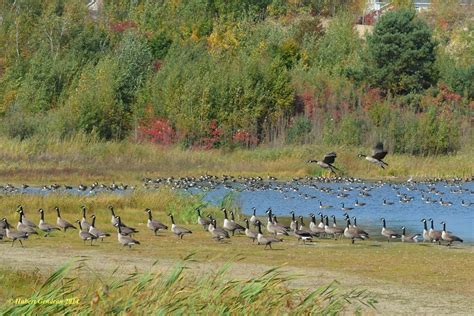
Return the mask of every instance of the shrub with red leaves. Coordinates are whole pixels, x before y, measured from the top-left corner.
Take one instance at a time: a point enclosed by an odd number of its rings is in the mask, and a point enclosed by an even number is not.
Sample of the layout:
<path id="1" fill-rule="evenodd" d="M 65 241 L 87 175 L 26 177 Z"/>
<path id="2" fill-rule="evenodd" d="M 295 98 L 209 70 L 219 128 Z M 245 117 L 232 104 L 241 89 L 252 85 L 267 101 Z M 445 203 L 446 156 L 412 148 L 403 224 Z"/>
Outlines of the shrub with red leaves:
<path id="1" fill-rule="evenodd" d="M 111 23 L 110 28 L 112 32 L 117 33 L 121 33 L 128 29 L 132 28 L 136 28 L 137 24 L 133 21 L 120 21 L 122 22 Z"/>
<path id="2" fill-rule="evenodd" d="M 153 70 L 154 72 L 158 72 L 161 68 L 163 65 L 163 61 L 159 59 L 156 59 L 153 63 Z"/>
<path id="3" fill-rule="evenodd" d="M 146 126 L 141 126 L 138 130 L 139 137 L 138 135 L 139 140 L 145 140 L 154 143 L 164 145 L 169 145 L 173 144 L 176 140 L 176 133 L 171 125 L 167 119 L 157 118 L 150 121 L 152 122 Z"/>
<path id="4" fill-rule="evenodd" d="M 233 138 L 233 142 L 238 145 L 249 148 L 249 147 L 256 146 L 258 143 L 258 139 L 250 133 L 244 130 L 236 130 L 238 131 L 234 133 Z"/>
<path id="5" fill-rule="evenodd" d="M 202 149 L 206 149 L 207 150 L 219 147 L 223 133 L 223 130 L 219 128 L 217 123 L 216 120 L 212 120 L 209 124 L 209 136 L 202 139 L 201 145 Z"/>

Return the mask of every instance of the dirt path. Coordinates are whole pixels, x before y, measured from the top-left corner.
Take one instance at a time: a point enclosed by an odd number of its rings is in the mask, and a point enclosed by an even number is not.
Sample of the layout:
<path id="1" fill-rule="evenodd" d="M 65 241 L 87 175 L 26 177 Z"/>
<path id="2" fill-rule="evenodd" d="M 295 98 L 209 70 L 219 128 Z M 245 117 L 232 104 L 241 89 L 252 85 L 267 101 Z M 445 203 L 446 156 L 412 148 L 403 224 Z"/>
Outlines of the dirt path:
<path id="1" fill-rule="evenodd" d="M 395 314 L 405 314 L 470 315 L 474 309 L 474 301 L 461 292 L 457 295 L 435 292 L 427 288 L 420 288 L 407 284 L 403 286 L 397 284 L 340 272 L 315 268 L 299 268 L 295 266 L 285 266 L 282 270 L 300 276 L 292 282 L 292 286 L 310 288 L 329 283 L 334 280 L 340 281 L 340 286 L 343 290 L 356 287 L 368 289 L 375 294 L 378 301 L 376 314 L 390 315 Z M 89 266 L 98 272 L 105 273 L 110 272 L 116 267 L 120 267 L 119 271 L 124 273 L 134 271 L 148 271 L 157 259 L 159 263 L 152 268 L 158 271 L 164 271 L 176 264 L 176 259 L 157 256 L 156 258 L 138 255 L 130 256 L 126 248 L 122 253 L 99 253 L 86 249 L 78 251 L 74 257 L 64 251 L 44 247 L 38 248 L 10 248 L 3 245 L 0 249 L 1 266 L 5 268 L 19 269 L 29 269 L 38 268 L 44 273 L 49 273 L 66 261 L 72 258 L 87 258 Z M 237 262 L 232 264 L 228 274 L 235 278 L 248 278 L 262 273 L 271 267 L 267 265 Z M 192 271 L 211 271 L 220 267 L 222 263 L 214 262 L 210 263 L 190 262 L 186 264 L 194 269 Z"/>

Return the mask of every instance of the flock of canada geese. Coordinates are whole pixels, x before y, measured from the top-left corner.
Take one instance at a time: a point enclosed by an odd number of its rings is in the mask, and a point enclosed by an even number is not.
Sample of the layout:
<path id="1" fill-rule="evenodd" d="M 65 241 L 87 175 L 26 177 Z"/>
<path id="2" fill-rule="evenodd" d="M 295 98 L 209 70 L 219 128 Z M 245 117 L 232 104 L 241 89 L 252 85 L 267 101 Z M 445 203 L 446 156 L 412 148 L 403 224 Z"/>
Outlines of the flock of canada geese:
<path id="1" fill-rule="evenodd" d="M 311 219 L 308 228 L 305 224 L 303 216 L 296 217 L 294 211 L 290 213 L 291 221 L 289 226 L 281 225 L 270 207 L 266 212 L 268 216 L 265 226 L 256 215 L 256 209 L 253 207 L 253 215 L 248 219 L 244 218 L 245 226 L 243 226 L 236 221 L 232 210 L 228 213 L 226 209 L 222 207 L 223 221 L 223 226 L 217 226 L 217 220 L 210 215 L 203 217 L 200 208 L 196 208 L 197 224 L 201 225 L 205 231 L 209 232 L 211 238 L 219 242 L 228 239 L 236 234 L 243 234 L 259 245 L 264 245 L 272 250 L 272 244 L 284 241 L 281 236 L 294 236 L 298 242 L 312 242 L 314 238 L 337 238 L 344 237 L 350 240 L 353 245 L 356 240 L 365 240 L 369 238 L 369 234 L 362 228 L 357 226 L 356 217 L 352 217 L 353 223 L 347 213 L 344 214 L 345 226 L 337 226 L 336 217 L 331 214 L 332 224 L 329 223 L 329 216 L 319 212 L 320 219 L 318 224 L 314 213 L 309 215 Z M 0 222 L 0 239 L 6 238 L 12 241 L 11 247 L 18 240 L 22 247 L 24 241 L 32 235 L 39 235 L 38 231 L 44 232 L 44 237 L 48 237 L 52 232 L 62 230 L 65 234 L 68 229 L 77 229 L 79 238 L 84 242 L 89 241 L 91 246 L 95 240 L 111 237 L 110 233 L 96 227 L 96 215 L 89 216 L 93 220 L 89 222 L 86 214 L 87 210 L 85 206 L 81 207 L 83 218 L 72 223 L 62 218 L 59 207 L 54 207 L 57 215 L 55 224 L 46 223 L 43 209 L 39 209 L 40 219 L 38 225 L 27 219 L 23 207 L 19 205 L 17 211 L 19 217 L 15 231 L 5 217 Z M 440 243 L 444 241 L 449 247 L 454 242 L 463 242 L 463 240 L 450 232 L 446 231 L 446 223 L 442 222 L 443 231 L 435 230 L 433 220 L 429 219 L 431 226 L 428 230 L 427 220 L 422 218 L 423 228 L 423 234 L 407 234 L 404 226 L 400 233 L 387 228 L 385 219 L 381 218 L 382 226 L 381 235 L 388 240 L 400 238 L 402 242 L 418 242 L 418 238 L 422 237 L 423 241 Z M 113 206 L 108 206 L 111 213 L 111 223 L 116 230 L 118 243 L 130 248 L 141 243 L 133 237 L 139 230 L 125 224 L 115 212 Z M 167 225 L 153 218 L 151 209 L 147 208 L 147 228 L 156 235 L 160 232 L 168 229 Z M 181 239 L 188 234 L 192 234 L 191 230 L 185 227 L 177 225 L 172 214 L 168 214 L 171 222 L 171 232 Z M 267 234 L 262 233 L 262 225 L 266 228 Z"/>
<path id="2" fill-rule="evenodd" d="M 357 225 L 356 216 L 351 217 L 346 213 L 354 209 L 341 203 L 341 209 L 344 213 L 345 226 L 337 226 L 336 215 L 325 215 L 319 211 L 319 223 L 316 219 L 316 214 L 311 213 L 309 225 L 305 224 L 303 216 L 296 216 L 295 211 L 290 212 L 291 221 L 288 227 L 280 223 L 270 207 L 266 212 L 267 216 L 266 222 L 256 216 L 256 209 L 253 207 L 253 216 L 244 219 L 245 224 L 236 222 L 233 212 L 222 208 L 223 219 L 222 226 L 218 226 L 217 219 L 210 215 L 202 217 L 200 208 L 196 209 L 197 222 L 215 241 L 223 241 L 235 235 L 244 235 L 259 245 L 265 245 L 265 249 L 272 248 L 272 243 L 283 242 L 282 236 L 294 236 L 298 242 L 308 243 L 317 238 L 348 238 L 353 245 L 358 240 L 365 240 L 369 238 L 367 231 Z M 7 218 L 0 219 L 0 239 L 8 239 L 12 241 L 12 247 L 17 240 L 21 245 L 32 235 L 38 235 L 40 231 L 46 237 L 55 231 L 76 229 L 80 239 L 91 244 L 95 241 L 110 237 L 110 233 L 96 227 L 96 215 L 87 217 L 85 205 L 81 207 L 82 220 L 68 221 L 61 217 L 60 209 L 56 207 L 56 224 L 51 224 L 46 222 L 43 208 L 38 210 L 40 218 L 38 224 L 28 220 L 23 208 L 20 204 L 17 209 L 18 221 L 15 231 Z M 197 178 L 191 177 L 176 179 L 172 178 L 144 179 L 144 188 L 155 188 L 161 185 L 167 185 L 175 189 L 185 189 L 198 188 L 202 190 L 222 185 L 229 188 L 233 188 L 231 184 L 238 181 L 250 190 L 272 189 L 271 183 L 264 183 L 261 177 L 236 179 L 230 176 L 217 177 L 207 175 Z M 446 230 L 446 222 L 441 222 L 443 230 L 435 230 L 433 219 L 422 219 L 423 232 L 419 234 L 407 234 L 405 227 L 398 231 L 387 228 L 386 220 L 381 218 L 381 236 L 387 240 L 399 239 L 403 242 L 418 242 L 420 238 L 425 242 L 439 243 L 444 242 L 449 246 L 454 242 L 464 242 L 461 238 Z M 131 247 L 140 243 L 134 236 L 139 232 L 134 228 L 125 224 L 115 212 L 113 206 L 109 206 L 112 224 L 117 233 L 117 240 L 120 245 Z M 383 160 L 387 154 L 382 143 L 376 143 L 371 155 L 358 155 L 383 169 L 389 165 Z M 315 163 L 335 174 L 339 169 L 333 165 L 337 156 L 334 151 L 325 155 L 322 161 L 308 159 L 307 163 Z M 147 227 L 156 235 L 161 231 L 169 230 L 167 225 L 153 218 L 151 209 L 147 208 Z M 101 189 L 115 191 L 126 191 L 129 185 L 101 185 L 94 183 L 90 187 L 81 184 L 77 189 L 81 191 Z M 168 214 L 171 224 L 170 231 L 181 239 L 188 234 L 193 234 L 190 229 L 176 224 L 172 214 Z M 361 182 L 358 178 L 328 178 L 318 178 L 319 181 Z M 426 203 L 439 203 L 443 206 L 451 206 L 452 202 L 426 198 Z M 400 194 L 400 203 L 408 203 L 413 199 L 407 195 Z M 17 188 L 11 185 L 0 188 L 9 192 L 16 192 Z M 59 185 L 44 186 L 44 190 L 60 190 Z M 323 205 L 320 200 L 319 209 L 328 209 L 333 206 Z M 370 196 L 367 189 L 363 189 L 360 196 Z M 354 206 L 361 207 L 367 203 L 356 201 Z M 384 200 L 383 205 L 393 205 L 393 202 Z M 336 197 L 346 197 L 347 193 L 341 192 Z M 468 206 L 472 204 L 463 200 L 461 205 Z M 23 185 L 21 190 L 27 190 L 29 185 Z M 319 188 L 324 192 L 329 193 L 330 189 Z M 275 177 L 269 177 L 269 181 L 277 181 Z M 304 193 L 304 198 L 315 198 Z M 428 193 L 437 193 L 433 187 Z M 71 190 L 73 186 L 66 186 L 65 190 Z M 462 193 L 463 189 L 459 188 L 457 193 Z M 283 190 L 282 186 L 277 186 L 278 190 Z M 296 183 L 302 179 L 293 179 Z M 267 229 L 264 235 L 262 228 Z"/>

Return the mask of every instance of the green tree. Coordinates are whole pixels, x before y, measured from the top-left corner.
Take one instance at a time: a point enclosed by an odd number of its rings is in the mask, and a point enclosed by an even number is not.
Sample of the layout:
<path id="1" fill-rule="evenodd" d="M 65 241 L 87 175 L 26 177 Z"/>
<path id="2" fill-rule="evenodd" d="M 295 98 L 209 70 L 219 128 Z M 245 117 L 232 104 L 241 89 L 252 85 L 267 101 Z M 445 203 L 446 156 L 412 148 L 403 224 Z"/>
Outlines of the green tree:
<path id="1" fill-rule="evenodd" d="M 403 9 L 385 14 L 375 26 L 373 34 L 368 37 L 368 67 L 372 85 L 378 87 L 395 94 L 407 94 L 425 89 L 436 83 L 437 75 L 434 64 L 436 43 L 432 37 L 432 33 L 427 24 L 416 16 L 416 11 Z"/>

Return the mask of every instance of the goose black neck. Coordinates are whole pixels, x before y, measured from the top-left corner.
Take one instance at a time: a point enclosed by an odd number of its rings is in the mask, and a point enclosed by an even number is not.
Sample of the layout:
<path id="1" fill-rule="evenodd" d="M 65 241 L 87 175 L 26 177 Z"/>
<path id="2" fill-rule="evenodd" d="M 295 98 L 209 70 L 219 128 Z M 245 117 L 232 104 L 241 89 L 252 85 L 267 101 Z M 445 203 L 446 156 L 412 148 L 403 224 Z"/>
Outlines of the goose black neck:
<path id="1" fill-rule="evenodd" d="M 292 221 L 295 222 L 295 214 L 293 211 L 292 216 Z"/>
<path id="2" fill-rule="evenodd" d="M 316 220 L 314 215 L 312 215 L 311 218 L 311 222 L 315 224 L 316 224 Z"/>
<path id="3" fill-rule="evenodd" d="M 94 215 L 92 218 L 92 222 L 91 226 L 94 227 L 95 227 L 95 222 L 96 218 Z"/>
<path id="4" fill-rule="evenodd" d="M 175 224 L 173 215 L 170 216 L 172 224 Z"/>
<path id="5" fill-rule="evenodd" d="M 427 225 L 426 221 L 423 221 L 424 226 L 424 230 L 429 230 L 427 229 Z"/>
<path id="6" fill-rule="evenodd" d="M 355 227 L 356 225 L 357 227 L 356 218 L 357 217 L 353 217 Z"/>
<path id="7" fill-rule="evenodd" d="M 41 221 L 42 219 L 44 222 L 44 213 L 41 209 L 40 214 Z"/>
<path id="8" fill-rule="evenodd" d="M 384 229 L 385 227 L 386 229 L 386 223 L 385 219 L 382 219 Z"/>
<path id="9" fill-rule="evenodd" d="M 256 216 L 256 209 L 254 207 L 253 211 L 253 215 Z"/>
<path id="10" fill-rule="evenodd" d="M 325 220 L 326 226 L 330 225 L 328 224 L 329 222 L 328 221 L 328 217 L 326 217 Z"/>
<path id="11" fill-rule="evenodd" d="M 59 208 L 56 208 L 57 216 L 60 217 L 62 216 L 60 216 L 60 212 Z"/>
<path id="12" fill-rule="evenodd" d="M 405 235 L 406 231 L 405 227 L 403 227 L 402 230 L 402 235 Z"/>
<path id="13" fill-rule="evenodd" d="M 151 221 L 152 220 L 152 216 L 151 211 L 147 211 L 149 220 Z"/>
<path id="14" fill-rule="evenodd" d="M 246 222 L 246 228 L 249 229 L 249 221 L 248 220 L 244 221 Z"/>
<path id="15" fill-rule="evenodd" d="M 84 206 L 82 209 L 83 218 L 86 218 L 86 209 Z"/>
<path id="16" fill-rule="evenodd" d="M 433 220 L 430 220 L 431 229 L 434 230 L 434 224 Z"/>
<path id="17" fill-rule="evenodd" d="M 443 231 L 446 231 L 446 223 L 443 222 Z"/>
<path id="18" fill-rule="evenodd" d="M 223 209 L 224 217 L 226 219 L 228 219 L 227 213 L 226 209 Z"/>
<path id="19" fill-rule="evenodd" d="M 19 222 L 22 222 L 23 214 L 23 213 L 21 210 L 19 213 Z"/>
<path id="20" fill-rule="evenodd" d="M 300 220 L 301 226 L 304 226 L 304 222 L 303 217 L 300 217 Z"/>
<path id="21" fill-rule="evenodd" d="M 262 234 L 261 225 L 260 221 L 258 224 L 258 230 L 259 234 Z"/>

